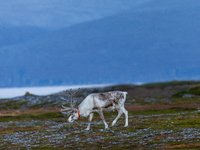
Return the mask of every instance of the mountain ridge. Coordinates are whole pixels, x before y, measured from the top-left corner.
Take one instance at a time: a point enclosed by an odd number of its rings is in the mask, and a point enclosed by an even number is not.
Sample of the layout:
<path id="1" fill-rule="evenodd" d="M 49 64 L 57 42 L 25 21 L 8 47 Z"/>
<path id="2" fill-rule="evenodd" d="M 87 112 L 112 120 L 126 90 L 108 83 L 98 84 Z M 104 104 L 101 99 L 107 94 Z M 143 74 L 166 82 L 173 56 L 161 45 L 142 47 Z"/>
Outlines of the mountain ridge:
<path id="1" fill-rule="evenodd" d="M 1 87 L 20 86 L 36 86 L 55 85 L 78 84 L 124 83 L 166 81 L 177 79 L 180 80 L 191 79 L 195 80 L 199 79 L 200 70 L 198 57 L 200 53 L 198 49 L 200 45 L 198 42 L 199 32 L 197 26 L 200 25 L 199 17 L 200 11 L 187 11 L 199 7 L 187 3 L 174 6 L 171 6 L 172 2 L 165 2 L 164 1 L 140 6 L 144 9 L 133 9 L 124 11 L 111 16 L 74 25 L 73 26 L 46 33 L 36 39 L 28 41 L 17 46 L 13 45 L 6 47 L 0 48 L 1 52 L 0 58 L 8 66 L 0 65 L 3 71 L 0 74 L 1 79 L 0 83 Z M 165 9 L 159 9 L 161 4 Z M 180 10 L 175 8 L 181 8 Z"/>

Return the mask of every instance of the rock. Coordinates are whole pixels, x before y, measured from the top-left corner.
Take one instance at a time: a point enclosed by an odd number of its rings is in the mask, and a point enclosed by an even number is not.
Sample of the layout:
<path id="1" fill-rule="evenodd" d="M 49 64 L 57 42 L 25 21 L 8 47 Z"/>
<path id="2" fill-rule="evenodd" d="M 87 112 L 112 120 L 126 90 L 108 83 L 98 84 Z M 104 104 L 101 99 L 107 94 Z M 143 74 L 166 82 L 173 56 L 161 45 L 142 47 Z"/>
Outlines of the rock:
<path id="1" fill-rule="evenodd" d="M 184 98 L 191 98 L 196 96 L 197 95 L 189 94 L 185 94 L 181 97 Z"/>

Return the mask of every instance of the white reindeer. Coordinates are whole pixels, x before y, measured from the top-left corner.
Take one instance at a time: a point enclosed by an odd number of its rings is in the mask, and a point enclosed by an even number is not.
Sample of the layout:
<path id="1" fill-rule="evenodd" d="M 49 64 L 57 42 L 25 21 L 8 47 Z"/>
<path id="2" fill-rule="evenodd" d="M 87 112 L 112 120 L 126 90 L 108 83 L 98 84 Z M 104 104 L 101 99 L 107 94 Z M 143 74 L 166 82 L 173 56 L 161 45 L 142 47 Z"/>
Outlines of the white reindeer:
<path id="1" fill-rule="evenodd" d="M 86 117 L 89 116 L 89 123 L 86 129 L 87 130 L 91 129 L 90 128 L 90 126 L 93 116 L 94 112 L 100 113 L 99 114 L 105 125 L 105 129 L 109 128 L 108 127 L 108 125 L 106 122 L 104 118 L 103 111 L 107 112 L 116 110 L 118 111 L 118 115 L 112 123 L 111 126 L 114 126 L 115 124 L 122 114 L 123 112 L 125 115 L 125 127 L 129 126 L 128 125 L 128 112 L 124 107 L 124 103 L 126 99 L 126 96 L 127 92 L 117 91 L 108 92 L 104 93 L 95 93 L 88 95 L 75 109 L 75 105 L 77 101 L 76 97 L 79 89 L 74 93 L 66 91 L 64 91 L 68 96 L 70 100 L 70 101 L 67 100 L 63 98 L 61 99 L 67 101 L 71 106 L 72 107 L 67 107 L 61 106 L 65 109 L 61 109 L 61 113 L 66 117 L 71 116 L 68 118 L 68 122 L 72 122 L 80 118 L 80 116 Z M 70 111 L 67 110 L 71 110 L 70 109 L 72 110 Z M 67 112 L 65 112 L 65 111 L 69 111 Z"/>

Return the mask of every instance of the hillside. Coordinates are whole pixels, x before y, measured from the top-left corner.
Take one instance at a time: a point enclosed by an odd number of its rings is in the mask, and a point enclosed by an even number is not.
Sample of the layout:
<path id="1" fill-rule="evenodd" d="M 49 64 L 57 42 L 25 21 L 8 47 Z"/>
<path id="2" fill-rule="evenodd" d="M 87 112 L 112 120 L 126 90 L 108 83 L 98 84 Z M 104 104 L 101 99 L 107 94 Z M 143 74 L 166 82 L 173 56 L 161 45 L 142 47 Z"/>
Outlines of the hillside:
<path id="1" fill-rule="evenodd" d="M 10 45 L 4 41 L 4 46 L 0 47 L 0 66 L 1 70 L 0 75 L 0 87 L 27 86 L 67 85 L 72 84 L 91 84 L 116 83 L 116 84 L 141 82 L 143 83 L 174 80 L 187 80 L 185 79 L 195 80 L 199 80 L 200 69 L 199 67 L 200 61 L 198 57 L 200 54 L 199 47 L 200 45 L 198 41 L 200 35 L 199 32 L 200 18 L 199 1 L 178 1 L 151 1 L 145 2 L 137 7 L 132 7 L 129 9 L 110 15 L 76 24 L 60 29 L 48 31 L 40 28 L 35 29 L 28 28 L 33 32 L 23 32 L 15 31 L 11 32 L 9 36 L 15 34 L 23 38 L 16 43 L 16 38 Z"/>
<path id="2" fill-rule="evenodd" d="M 110 86 L 102 88 L 92 88 L 82 89 L 79 91 L 78 98 L 79 102 L 90 93 L 110 91 L 117 90 L 128 91 L 128 93 L 125 104 L 125 108 L 128 112 L 128 127 L 124 127 L 124 115 L 122 115 L 114 126 L 111 126 L 112 121 L 117 117 L 117 111 L 105 112 L 104 115 L 105 119 L 110 128 L 104 129 L 104 125 L 98 113 L 95 112 L 92 122 L 90 131 L 85 131 L 89 119 L 82 116 L 77 120 L 72 123 L 67 122 L 67 118 L 62 115 L 60 111 L 62 105 L 67 106 L 66 102 L 59 99 L 62 97 L 68 98 L 62 93 L 58 93 L 53 95 L 39 96 L 27 92 L 24 96 L 8 99 L 0 99 L 0 141 L 0 149 L 27 149 L 31 148 L 36 149 L 98 149 L 106 148 L 113 149 L 137 149 L 141 150 L 152 149 L 199 149 L 200 127 L 200 81 L 172 81 L 172 82 L 158 83 L 152 83 L 139 86 L 128 84 L 130 85 L 122 85 Z"/>
<path id="3" fill-rule="evenodd" d="M 78 96 L 78 103 L 79 103 L 87 96 L 92 93 L 100 93 L 112 91 L 124 91 L 128 92 L 127 99 L 125 105 L 136 105 L 140 104 L 141 105 L 154 103 L 155 104 L 161 104 L 165 103 L 170 104 L 175 104 L 180 103 L 178 102 L 183 100 L 179 99 L 176 98 L 182 98 L 186 94 L 192 94 L 194 98 L 199 96 L 200 95 L 200 91 L 199 89 L 200 85 L 200 81 L 173 81 L 171 82 L 157 83 L 145 84 L 140 86 L 131 84 L 118 85 L 95 88 L 84 88 L 80 89 Z M 40 96 L 32 94 L 28 92 L 21 96 L 8 99 L 0 99 L 0 110 L 26 109 L 51 109 L 59 108 L 64 104 L 68 104 L 64 101 L 60 99 L 63 98 L 68 99 L 67 95 L 63 95 L 63 92 L 49 95 Z M 190 91 L 194 91 L 192 87 L 196 87 L 195 93 Z M 199 94 L 194 94 L 197 93 Z"/>

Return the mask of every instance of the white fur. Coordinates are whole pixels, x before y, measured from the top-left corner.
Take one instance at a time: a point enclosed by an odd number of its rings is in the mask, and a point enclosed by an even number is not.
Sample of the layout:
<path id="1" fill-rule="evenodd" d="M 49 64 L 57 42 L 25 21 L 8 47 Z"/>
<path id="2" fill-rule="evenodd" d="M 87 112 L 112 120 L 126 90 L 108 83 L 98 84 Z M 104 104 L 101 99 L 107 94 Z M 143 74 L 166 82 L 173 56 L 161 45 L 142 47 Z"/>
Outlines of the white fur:
<path id="1" fill-rule="evenodd" d="M 89 115 L 89 123 L 87 128 L 85 129 L 88 130 L 90 129 L 90 125 L 92 120 L 93 114 L 95 112 L 99 113 L 99 114 L 105 125 L 105 129 L 109 127 L 108 126 L 104 118 L 103 113 L 104 112 L 114 111 L 115 109 L 118 111 L 118 115 L 112 123 L 111 127 L 112 126 L 114 126 L 114 125 L 123 113 L 125 114 L 125 127 L 128 126 L 128 112 L 124 107 L 124 103 L 126 99 L 126 96 L 127 92 L 125 92 L 115 91 L 113 92 L 108 92 L 111 96 L 112 99 L 115 99 L 116 95 L 117 92 L 119 93 L 123 93 L 124 97 L 123 99 L 120 99 L 118 104 L 112 103 L 112 106 L 105 108 L 106 104 L 111 101 L 105 99 L 103 100 L 98 98 L 98 95 L 99 93 L 94 94 L 94 93 L 87 96 L 79 105 L 73 112 L 69 118 L 68 117 L 68 122 L 73 122 L 73 121 L 78 119 L 79 117 L 77 112 L 77 108 L 79 110 L 80 116 L 84 117 L 88 117 Z M 98 108 L 99 109 L 94 109 L 94 108 Z"/>

